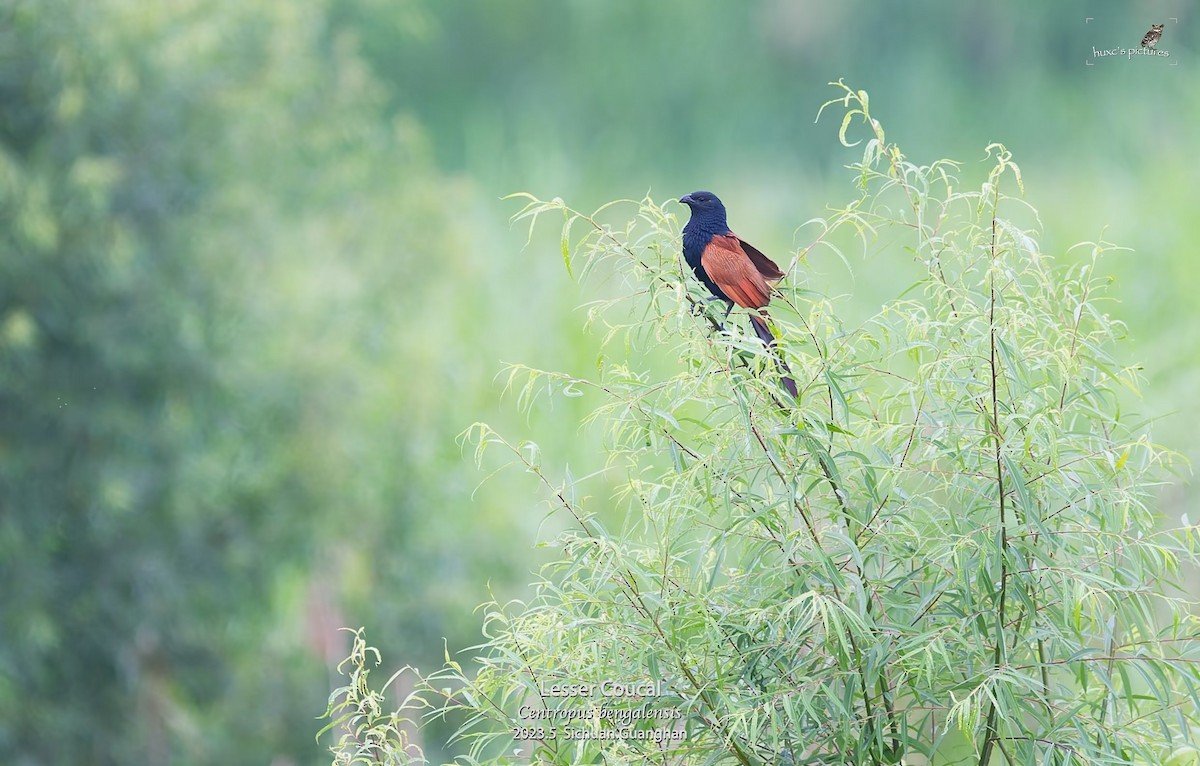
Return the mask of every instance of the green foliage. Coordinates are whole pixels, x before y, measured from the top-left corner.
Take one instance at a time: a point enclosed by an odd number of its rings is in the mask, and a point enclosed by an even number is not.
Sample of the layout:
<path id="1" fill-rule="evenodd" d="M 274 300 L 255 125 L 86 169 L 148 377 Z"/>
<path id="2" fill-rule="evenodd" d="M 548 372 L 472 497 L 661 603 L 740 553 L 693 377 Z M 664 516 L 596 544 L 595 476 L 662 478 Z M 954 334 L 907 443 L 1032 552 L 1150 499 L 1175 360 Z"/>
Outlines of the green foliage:
<path id="1" fill-rule="evenodd" d="M 218 411 L 230 403 L 208 356 L 213 342 L 205 319 L 218 308 L 209 274 L 189 263 L 170 221 L 195 215 L 211 193 L 212 178 L 195 153 L 177 151 L 204 120 L 191 78 L 174 79 L 152 60 L 160 51 L 135 32 L 120 40 L 89 37 L 86 27 L 102 22 L 111 7 L 74 14 L 65 3 L 5 3 L 3 9 L 4 110 L 0 139 L 0 208 L 5 234 L 0 255 L 0 409 L 4 411 L 0 559 L 7 591 L 0 617 L 3 629 L 0 749 L 37 762 L 122 762 L 160 753 L 166 736 L 160 727 L 131 727 L 132 710 L 160 722 L 169 716 L 176 694 L 204 701 L 219 693 L 221 658 L 179 615 L 189 611 L 212 618 L 221 612 L 222 594 L 235 576 L 258 584 L 256 561 L 230 527 L 270 524 L 251 510 L 261 498 L 247 492 L 241 517 L 220 513 L 224 498 L 198 493 L 206 466 L 196 456 L 220 453 L 227 438 L 222 421 L 193 428 L 197 412 Z M 168 668 L 183 661 L 198 671 L 175 688 Z M 179 144 L 165 145 L 154 140 L 162 131 L 180 134 Z M 125 42 L 150 46 L 136 54 L 122 49 Z M 177 566 L 190 573 L 190 580 L 170 576 Z"/>
<path id="2" fill-rule="evenodd" d="M 309 761 L 320 753 L 309 732 L 343 652 L 342 615 L 362 611 L 413 664 L 441 661 L 441 635 L 462 644 L 474 631 L 475 582 L 510 588 L 517 554 L 503 542 L 511 526 L 506 492 L 470 501 L 472 487 L 453 436 L 493 402 L 494 359 L 475 351 L 476 327 L 499 339 L 532 335 L 521 323 L 497 321 L 507 296 L 462 276 L 488 274 L 475 255 L 497 226 L 455 222 L 455 209 L 471 207 L 469 185 L 449 185 L 429 162 L 427 140 L 413 120 L 381 114 L 384 93 L 357 53 L 354 37 L 331 22 L 333 4 L 202 0 L 163 4 L 0 0 L 0 459 L 0 571 L 6 585 L 0 618 L 0 761 L 7 763 L 204 763 Z M 508 277 L 497 259 L 494 280 Z"/>
<path id="3" fill-rule="evenodd" d="M 346 673 L 349 683 L 345 686 L 335 689 L 330 696 L 326 717 L 332 719 L 330 724 L 318 733 L 318 737 L 333 729 L 340 733 L 335 764 L 371 764 L 396 762 L 405 757 L 405 753 L 418 752 L 409 740 L 407 724 L 412 723 L 398 714 L 383 711 L 387 701 L 385 694 L 403 671 L 399 671 L 377 690 L 371 688 L 369 681 L 372 665 L 379 666 L 381 659 L 378 650 L 366 644 L 362 629 L 355 631 L 350 654 L 337 670 Z"/>
<path id="4" fill-rule="evenodd" d="M 601 393 L 560 382 L 593 370 L 601 334 L 586 336 L 572 313 L 583 291 L 605 297 L 631 273 L 588 258 L 588 242 L 570 264 L 587 286 L 561 280 L 558 232 L 542 225 L 525 251 L 494 198 L 515 188 L 558 191 L 582 208 L 615 196 L 715 188 L 736 201 L 736 225 L 772 254 L 786 251 L 787 225 L 816 209 L 841 161 L 810 114 L 828 72 L 866 83 L 889 114 L 889 134 L 914 154 L 963 154 L 989 142 L 998 115 L 1040 201 L 1044 250 L 1101 226 L 1138 252 L 1099 261 L 1120 282 L 1108 311 L 1127 320 L 1149 370 L 1147 410 L 1182 412 L 1154 428 L 1195 457 L 1200 324 L 1194 320 L 1194 174 L 1189 157 L 1200 89 L 1187 86 L 1195 17 L 1184 12 L 1165 38 L 1181 66 L 1084 67 L 1078 56 L 1091 43 L 1145 31 L 1133 5 L 1087 23 L 1065 4 L 1021 9 L 922 2 L 887 8 L 861 3 L 597 3 L 592 0 L 449 3 L 430 0 L 173 0 L 0 0 L 0 577 L 0 763 L 308 763 L 321 755 L 309 732 L 347 648 L 336 625 L 369 624 L 385 657 L 426 668 L 478 632 L 472 611 L 486 582 L 502 601 L 525 594 L 523 572 L 558 552 L 526 545 L 575 523 L 568 514 L 539 519 L 526 475 L 500 471 L 479 491 L 453 437 L 475 419 L 528 435 L 555 464 L 596 465 L 605 440 L 578 436 L 576 426 Z M 678 370 L 684 314 L 671 327 L 643 323 L 628 342 L 618 327 L 603 358 L 646 380 L 669 380 Z M 830 300 L 839 321 L 855 329 L 924 268 L 913 259 L 889 257 L 883 267 L 856 270 L 853 297 Z M 619 529 L 620 504 L 605 501 L 628 480 L 615 468 L 567 484 L 608 529 Z M 513 368 L 512 386 L 531 398 L 566 391 L 519 414 L 497 404 L 496 362 L 513 359 L 570 373 L 562 380 Z M 596 219 L 634 247 L 672 236 L 678 224 L 659 208 L 626 235 L 628 206 Z M 806 257 L 804 289 L 836 296 L 848 288 L 835 253 L 818 247 Z M 411 733 L 432 759 L 447 758 L 452 718 Z M 1175 481 L 1155 503 L 1177 518 L 1192 491 Z M 774 373 L 739 333 L 740 353 L 769 379 Z M 675 464 L 669 450 L 641 457 L 652 472 Z M 707 406 L 683 404 L 674 423 L 710 416 Z M 1059 258 L 1060 267 L 1083 267 L 1086 247 Z M 631 292 L 687 284 L 635 280 Z M 895 227 L 877 242 L 900 245 L 908 230 Z M 935 98 L 905 97 L 914 81 Z M 808 310 L 822 296 L 792 292 Z M 576 219 L 569 245 L 591 224 Z M 783 304 L 776 319 L 797 324 Z"/>
<path id="5" fill-rule="evenodd" d="M 345 389 L 311 361 L 314 338 L 347 347 L 345 329 L 320 338 L 288 299 L 314 270 L 293 278 L 303 246 L 325 261 L 369 239 L 346 236 L 348 213 L 327 199 L 336 194 L 349 208 L 359 201 L 347 189 L 382 196 L 361 169 L 398 154 L 387 140 L 390 126 L 373 117 L 370 89 L 350 55 L 322 41 L 322 8 L 218 1 L 163 5 L 111 2 L 0 2 L 0 413 L 0 574 L 6 586 L 0 613 L 0 759 L 8 763 L 224 763 L 313 754 L 306 726 L 328 689 L 322 661 L 295 624 L 305 617 L 306 566 L 325 529 L 317 512 L 333 506 L 322 472 L 345 464 L 321 452 L 345 436 L 329 425 L 351 416 L 321 409 L 323 387 Z"/>
<path id="6" fill-rule="evenodd" d="M 467 753 L 458 762 L 828 764 L 1150 764 L 1188 761 L 1196 744 L 1200 690 L 1198 625 L 1175 590 L 1183 562 L 1195 563 L 1200 539 L 1192 527 L 1163 531 L 1148 498 L 1172 456 L 1150 441 L 1144 423 L 1121 408 L 1120 390 L 1137 388 L 1137 371 L 1114 351 L 1124 329 L 1105 312 L 1107 282 L 1096 270 L 1109 242 L 1084 243 L 1088 257 L 1067 266 L 1040 249 L 1037 212 L 1011 191 L 1022 187 L 1021 172 L 1004 146 L 990 145 L 987 179 L 971 190 L 958 163 L 913 164 L 886 137 L 864 94 L 839 84 L 843 144 L 856 124 L 866 125 L 856 200 L 810 224 L 814 242 L 793 256 L 772 313 L 802 396 L 788 402 L 766 351 L 732 319 L 717 332 L 678 253 L 678 219 L 652 200 L 616 202 L 591 216 L 532 197 L 518 218 L 565 215 L 570 269 L 584 279 L 611 281 L 614 294 L 590 304 L 589 319 L 607 340 L 595 379 L 514 366 L 509 383 L 527 409 L 549 395 L 595 400 L 591 431 L 603 440 L 608 462 L 592 476 L 554 479 L 536 444 L 511 442 L 484 424 L 466 433 L 482 463 L 498 448 L 543 483 L 551 508 L 571 523 L 529 600 L 487 604 L 482 651 L 470 674 L 454 663 L 424 679 L 400 715 L 455 716 Z M 805 265 L 822 248 L 841 256 L 857 241 L 878 260 L 912 259 L 921 275 L 860 325 L 840 322 L 836 302 L 810 286 Z M 550 686 L 648 680 L 662 683 L 660 696 L 554 696 Z M 358 687 L 359 673 L 330 706 L 355 711 L 370 693 Z M 395 745 L 379 763 L 421 762 L 420 753 Z M 614 504 L 625 511 L 625 526 L 611 531 L 602 519 Z M 597 481 L 617 476 L 612 496 L 591 494 Z M 653 360 L 663 352 L 679 361 L 664 374 Z M 334 751 L 342 761 L 357 751 L 344 740 Z"/>

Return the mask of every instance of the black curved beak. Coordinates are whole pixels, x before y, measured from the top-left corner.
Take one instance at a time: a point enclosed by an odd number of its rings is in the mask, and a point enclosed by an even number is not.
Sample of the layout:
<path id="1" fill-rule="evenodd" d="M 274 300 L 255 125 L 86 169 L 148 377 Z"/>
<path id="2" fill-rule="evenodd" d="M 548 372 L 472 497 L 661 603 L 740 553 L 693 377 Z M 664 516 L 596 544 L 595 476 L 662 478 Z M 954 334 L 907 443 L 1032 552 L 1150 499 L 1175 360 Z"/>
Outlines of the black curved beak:
<path id="1" fill-rule="evenodd" d="M 686 194 L 678 200 L 682 204 L 689 205 L 689 206 L 693 203 L 693 199 L 690 194 Z"/>

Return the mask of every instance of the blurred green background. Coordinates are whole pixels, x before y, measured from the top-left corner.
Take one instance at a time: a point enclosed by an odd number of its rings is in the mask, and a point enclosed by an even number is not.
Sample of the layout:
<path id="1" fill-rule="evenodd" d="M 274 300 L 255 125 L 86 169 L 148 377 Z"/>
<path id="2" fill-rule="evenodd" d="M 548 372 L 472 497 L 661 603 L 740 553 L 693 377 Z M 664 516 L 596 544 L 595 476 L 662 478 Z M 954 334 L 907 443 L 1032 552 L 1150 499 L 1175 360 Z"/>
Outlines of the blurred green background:
<path id="1" fill-rule="evenodd" d="M 862 151 L 837 145 L 839 111 L 813 124 L 835 78 L 871 92 L 872 111 L 913 160 L 960 159 L 964 187 L 984 178 L 983 147 L 996 140 L 1012 149 L 1044 225 L 1043 251 L 1063 257 L 1072 243 L 1101 237 L 1129 247 L 1103 264 L 1114 279 L 1110 312 L 1129 325 L 1125 359 L 1145 362 L 1145 397 L 1130 404 L 1155 417 L 1155 440 L 1200 458 L 1200 350 L 1196 126 L 1200 121 L 1200 64 L 1194 3 L 872 3 L 548 0 L 259 0 L 0 0 L 0 763 L 309 764 L 328 760 L 313 736 L 348 642 L 338 627 L 364 625 L 391 665 L 433 666 L 479 638 L 478 602 L 519 596 L 552 529 L 532 478 L 510 471 L 485 482 L 455 438 L 476 419 L 540 443 L 553 469 L 600 466 L 599 440 L 577 426 L 590 400 L 559 400 L 525 418 L 503 394 L 503 361 L 588 374 L 600 349 L 576 307 L 593 295 L 566 277 L 553 223 L 531 241 L 506 221 L 520 206 L 498 198 L 515 190 L 564 199 L 583 210 L 619 197 L 668 199 L 700 187 L 719 191 L 736 230 L 781 259 L 810 240 L 800 223 L 855 196 L 847 164 Z M 816 252 L 807 265 L 855 314 L 870 311 L 897 289 L 886 262 L 909 257 L 896 248 L 845 264 Z M 1152 22 L 1166 23 L 1161 57 L 1092 59 L 1092 48 L 1135 47 Z M 1184 471 L 1162 490 L 1162 510 L 1173 521 L 1196 503 Z M 436 726 L 424 742 L 432 756 L 444 755 Z"/>

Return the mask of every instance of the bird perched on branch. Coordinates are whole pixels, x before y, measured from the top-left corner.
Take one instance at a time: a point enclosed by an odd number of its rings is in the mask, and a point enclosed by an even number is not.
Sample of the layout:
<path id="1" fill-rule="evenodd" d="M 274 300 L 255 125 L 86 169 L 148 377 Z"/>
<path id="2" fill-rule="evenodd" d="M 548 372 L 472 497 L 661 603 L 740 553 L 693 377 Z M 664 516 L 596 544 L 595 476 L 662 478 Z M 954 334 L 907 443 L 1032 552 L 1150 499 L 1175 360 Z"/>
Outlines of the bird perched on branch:
<path id="1" fill-rule="evenodd" d="M 734 304 L 749 310 L 751 324 L 756 334 L 772 351 L 783 375 L 782 383 L 794 399 L 798 397 L 798 390 L 786 364 L 776 347 L 777 340 L 767 323 L 768 316 L 766 310 L 774 284 L 785 276 L 774 262 L 760 251 L 741 239 L 728 228 L 725 205 L 712 192 L 697 191 L 682 197 L 679 201 L 690 208 L 691 216 L 683 230 L 682 241 L 684 258 L 697 277 L 715 297 L 726 302 L 730 312 Z"/>

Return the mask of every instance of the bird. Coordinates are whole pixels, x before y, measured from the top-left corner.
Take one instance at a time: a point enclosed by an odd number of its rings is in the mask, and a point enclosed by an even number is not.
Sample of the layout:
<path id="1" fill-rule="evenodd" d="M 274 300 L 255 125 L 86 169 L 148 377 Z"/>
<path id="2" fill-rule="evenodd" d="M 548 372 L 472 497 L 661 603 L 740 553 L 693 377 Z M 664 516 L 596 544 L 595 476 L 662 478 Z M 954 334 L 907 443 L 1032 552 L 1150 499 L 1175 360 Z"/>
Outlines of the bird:
<path id="1" fill-rule="evenodd" d="M 713 298 L 723 300 L 727 305 L 726 317 L 735 305 L 749 310 L 750 323 L 757 337 L 772 350 L 782 373 L 782 383 L 794 399 L 798 397 L 798 390 L 787 365 L 776 347 L 777 339 L 766 322 L 769 317 L 766 310 L 774 285 L 785 276 L 783 271 L 767 256 L 732 232 L 728 226 L 726 207 L 713 192 L 700 190 L 685 195 L 678 200 L 690 209 L 690 218 L 682 233 L 683 256 L 697 278 L 712 294 Z"/>
<path id="2" fill-rule="evenodd" d="M 1142 39 L 1141 43 L 1141 47 L 1153 50 L 1161 37 L 1164 28 L 1164 24 L 1152 24 L 1151 28 Z"/>

